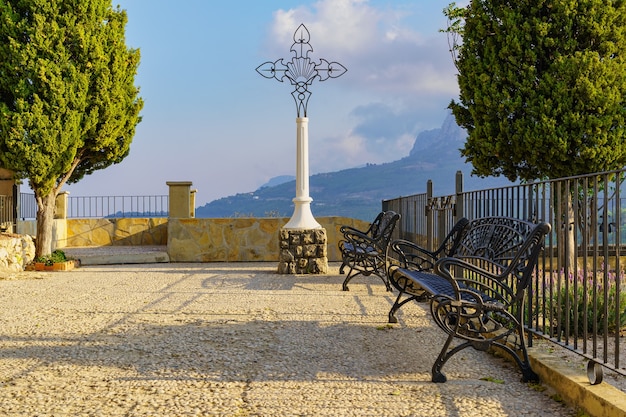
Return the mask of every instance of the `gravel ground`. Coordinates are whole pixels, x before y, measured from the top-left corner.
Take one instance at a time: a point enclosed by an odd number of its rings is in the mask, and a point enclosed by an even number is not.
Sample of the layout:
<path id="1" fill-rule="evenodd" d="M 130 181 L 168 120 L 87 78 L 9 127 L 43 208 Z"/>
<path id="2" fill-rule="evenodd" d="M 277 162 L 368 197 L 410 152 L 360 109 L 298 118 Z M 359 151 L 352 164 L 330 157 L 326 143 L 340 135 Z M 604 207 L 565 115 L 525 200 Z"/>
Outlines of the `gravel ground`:
<path id="1" fill-rule="evenodd" d="M 276 265 L 263 263 L 237 264 L 163 264 L 84 267 L 68 272 L 25 272 L 0 281 L 0 416 L 504 416 L 574 416 L 576 411 L 552 399 L 549 390 L 544 391 L 520 382 L 520 374 L 515 366 L 487 353 L 466 350 L 452 358 L 444 368 L 449 380 L 444 384 L 430 383 L 430 368 L 445 337 L 433 324 L 424 306 L 414 303 L 404 306 L 397 325 L 385 324 L 393 297 L 376 278 L 355 278 L 348 293 L 341 291 L 342 278 L 334 264 L 329 275 L 297 276 L 275 274 Z"/>

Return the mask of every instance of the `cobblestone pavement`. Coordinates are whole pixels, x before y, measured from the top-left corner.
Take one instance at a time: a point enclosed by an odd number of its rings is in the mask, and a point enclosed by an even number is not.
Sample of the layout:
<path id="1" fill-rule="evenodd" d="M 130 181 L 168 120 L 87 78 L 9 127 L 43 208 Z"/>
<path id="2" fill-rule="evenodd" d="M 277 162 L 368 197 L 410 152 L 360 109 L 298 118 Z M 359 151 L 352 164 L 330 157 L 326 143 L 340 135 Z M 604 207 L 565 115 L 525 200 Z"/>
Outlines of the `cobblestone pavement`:
<path id="1" fill-rule="evenodd" d="M 276 265 L 261 263 L 221 264 L 163 264 L 84 267 L 68 272 L 25 272 L 0 283 L 0 416 L 496 416 L 574 416 L 574 410 L 552 399 L 549 393 L 520 382 L 520 374 L 514 365 L 487 353 L 468 350 L 454 356 L 444 368 L 449 380 L 444 384 L 430 383 L 430 368 L 443 341 L 443 332 L 433 326 L 425 306 L 412 303 L 403 307 L 398 325 L 387 325 L 386 318 L 394 298 L 376 278 L 354 278 L 348 292 L 341 291 L 342 278 L 334 265 L 329 275 L 292 276 L 275 274 Z"/>

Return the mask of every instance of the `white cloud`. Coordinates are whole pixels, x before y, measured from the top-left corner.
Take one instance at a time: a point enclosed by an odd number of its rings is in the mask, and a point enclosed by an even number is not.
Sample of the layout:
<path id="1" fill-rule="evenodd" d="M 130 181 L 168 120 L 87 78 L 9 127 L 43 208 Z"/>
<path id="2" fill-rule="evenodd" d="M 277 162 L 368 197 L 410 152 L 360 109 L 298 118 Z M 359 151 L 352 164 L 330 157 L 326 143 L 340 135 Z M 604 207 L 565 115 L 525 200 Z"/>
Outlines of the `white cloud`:
<path id="1" fill-rule="evenodd" d="M 310 32 L 313 51 L 309 56 L 315 61 L 321 58 L 338 62 L 347 67 L 348 72 L 338 80 L 320 90 L 314 84 L 310 90 L 315 92 L 331 88 L 337 99 L 333 102 L 335 114 L 345 105 L 345 115 L 324 114 L 317 93 L 312 98 L 315 108 L 315 124 L 320 119 L 332 126 L 341 125 L 344 133 L 324 133 L 325 138 L 309 144 L 314 148 L 310 151 L 311 167 L 317 172 L 332 171 L 372 163 L 381 163 L 399 159 L 408 155 L 418 132 L 440 126 L 445 116 L 445 109 L 451 99 L 458 95 L 455 73 L 445 34 L 437 32 L 421 33 L 410 13 L 418 9 L 391 3 L 383 7 L 374 7 L 368 0 L 321 0 L 311 5 L 275 12 L 268 42 L 270 57 L 292 59 L 289 50 L 295 29 L 303 22 Z"/>
<path id="2" fill-rule="evenodd" d="M 303 22 L 311 34 L 311 44 L 314 50 L 310 57 L 315 60 L 323 58 L 340 62 L 348 68 L 349 74 L 346 81 L 354 85 L 367 84 L 368 89 L 373 88 L 388 92 L 393 91 L 403 94 L 418 93 L 425 87 L 448 94 L 455 93 L 446 83 L 441 83 L 440 78 L 453 76 L 454 71 L 445 35 L 441 33 L 423 34 L 404 23 L 407 13 L 401 10 L 387 9 L 376 9 L 363 0 L 322 0 L 314 4 L 312 8 L 301 6 L 295 9 L 280 10 L 275 13 L 272 29 L 272 53 L 278 53 L 278 57 L 291 58 L 285 40 L 291 41 L 295 29 Z"/>

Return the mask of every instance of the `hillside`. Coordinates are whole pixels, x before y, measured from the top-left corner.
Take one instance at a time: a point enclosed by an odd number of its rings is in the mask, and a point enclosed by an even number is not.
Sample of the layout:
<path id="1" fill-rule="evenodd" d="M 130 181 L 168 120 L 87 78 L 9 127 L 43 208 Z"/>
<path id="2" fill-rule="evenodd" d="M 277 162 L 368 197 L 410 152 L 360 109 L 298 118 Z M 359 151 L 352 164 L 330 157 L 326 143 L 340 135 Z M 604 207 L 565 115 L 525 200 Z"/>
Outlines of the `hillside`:
<path id="1" fill-rule="evenodd" d="M 369 164 L 365 167 L 355 168 L 310 176 L 310 194 L 313 199 L 311 206 L 314 216 L 346 216 L 370 221 L 380 211 L 382 200 L 411 195 L 425 192 L 427 180 L 432 179 L 436 195 L 446 195 L 454 192 L 455 173 L 460 170 L 464 173 L 464 186 L 466 190 L 489 188 L 509 184 L 505 179 L 495 178 L 483 179 L 470 177 L 471 167 L 460 157 L 459 150 L 463 145 L 466 135 L 451 115 L 446 118 L 441 128 L 421 132 L 417 137 L 413 147 L 408 156 L 396 161 L 382 164 Z M 234 195 L 216 200 L 196 209 L 196 217 L 280 216 L 289 217 L 293 211 L 292 199 L 295 195 L 295 180 L 279 183 L 286 178 L 281 178 L 273 181 L 253 192 Z"/>

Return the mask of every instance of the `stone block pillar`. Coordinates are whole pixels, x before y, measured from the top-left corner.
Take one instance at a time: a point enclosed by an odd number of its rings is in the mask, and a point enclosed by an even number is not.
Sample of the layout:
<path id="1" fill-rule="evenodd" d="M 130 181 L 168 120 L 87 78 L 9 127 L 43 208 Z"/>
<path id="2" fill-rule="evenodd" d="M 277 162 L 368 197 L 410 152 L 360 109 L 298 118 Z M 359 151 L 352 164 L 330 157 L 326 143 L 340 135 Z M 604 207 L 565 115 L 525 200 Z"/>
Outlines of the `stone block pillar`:
<path id="1" fill-rule="evenodd" d="M 57 196 L 55 202 L 55 208 L 54 219 L 67 219 L 67 211 L 69 192 L 67 191 L 61 191 Z"/>
<path id="2" fill-rule="evenodd" d="M 191 203 L 190 190 L 193 182 L 187 181 L 183 181 L 179 182 L 165 182 L 169 187 L 169 218 L 190 218 L 191 211 L 190 204 Z"/>
<path id="3" fill-rule="evenodd" d="M 288 229 L 284 228 L 279 231 L 279 241 L 280 249 L 278 273 L 283 274 L 326 274 L 328 270 L 327 245 L 327 237 L 325 228 L 307 229 Z"/>
<path id="4" fill-rule="evenodd" d="M 191 218 L 195 218 L 195 206 L 197 189 L 192 189 L 190 192 L 190 216 Z"/>

